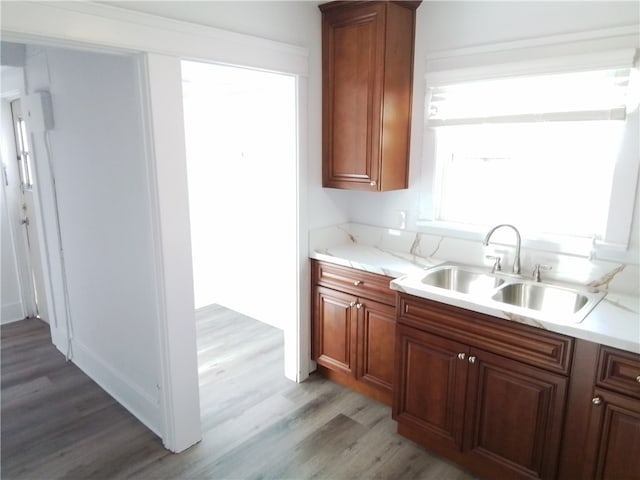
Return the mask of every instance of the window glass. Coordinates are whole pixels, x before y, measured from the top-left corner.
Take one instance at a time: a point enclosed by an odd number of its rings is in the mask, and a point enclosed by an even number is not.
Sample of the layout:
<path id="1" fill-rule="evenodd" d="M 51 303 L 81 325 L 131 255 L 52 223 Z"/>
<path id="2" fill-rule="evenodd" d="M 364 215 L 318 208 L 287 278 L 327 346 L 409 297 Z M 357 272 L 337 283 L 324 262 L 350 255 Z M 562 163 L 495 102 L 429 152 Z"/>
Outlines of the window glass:
<path id="1" fill-rule="evenodd" d="M 545 234 L 593 237 L 603 233 L 606 223 L 616 156 L 624 126 L 623 122 L 601 121 L 582 122 L 553 122 L 439 127 L 436 132 L 437 152 L 437 179 L 439 193 L 436 199 L 436 220 L 471 225 L 490 225 L 504 222 L 517 224 L 525 230 Z"/>
<path id="2" fill-rule="evenodd" d="M 607 232 L 612 229 L 612 212 L 616 212 L 613 197 L 633 203 L 636 186 L 623 186 L 627 195 L 612 195 L 631 172 L 619 166 L 625 138 L 636 134 L 627 128 L 627 118 L 637 107 L 637 88 L 634 84 L 635 70 L 630 67 L 595 71 L 494 79 L 433 87 L 428 90 L 426 110 L 427 125 L 435 142 L 435 166 L 432 220 L 460 226 L 464 230 L 476 230 L 500 223 L 513 223 L 534 238 L 583 237 L 607 241 Z M 630 229 L 631 218 L 615 218 L 616 222 L 629 223 L 624 228 Z"/>

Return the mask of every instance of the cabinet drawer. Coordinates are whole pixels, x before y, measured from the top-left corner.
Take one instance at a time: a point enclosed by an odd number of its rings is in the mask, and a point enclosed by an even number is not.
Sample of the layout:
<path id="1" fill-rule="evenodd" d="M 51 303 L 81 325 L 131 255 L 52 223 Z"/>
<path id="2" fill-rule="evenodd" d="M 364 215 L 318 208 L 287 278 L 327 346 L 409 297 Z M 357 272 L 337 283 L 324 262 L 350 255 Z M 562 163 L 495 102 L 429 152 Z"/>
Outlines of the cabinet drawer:
<path id="1" fill-rule="evenodd" d="M 596 382 L 598 386 L 611 389 L 619 392 L 625 394 L 640 398 L 640 355 L 615 349 L 611 347 L 601 346 L 599 352 L 597 376 Z"/>
<path id="2" fill-rule="evenodd" d="M 404 294 L 399 294 L 398 322 L 432 333 L 440 335 L 510 358 L 535 366 L 563 374 L 568 374 L 573 346 L 573 338 L 544 330 L 453 306 Z"/>
<path id="3" fill-rule="evenodd" d="M 395 292 L 389 288 L 389 283 L 393 278 L 327 263 L 312 260 L 312 279 L 313 283 L 356 295 L 372 299 L 390 305 L 395 305 Z"/>

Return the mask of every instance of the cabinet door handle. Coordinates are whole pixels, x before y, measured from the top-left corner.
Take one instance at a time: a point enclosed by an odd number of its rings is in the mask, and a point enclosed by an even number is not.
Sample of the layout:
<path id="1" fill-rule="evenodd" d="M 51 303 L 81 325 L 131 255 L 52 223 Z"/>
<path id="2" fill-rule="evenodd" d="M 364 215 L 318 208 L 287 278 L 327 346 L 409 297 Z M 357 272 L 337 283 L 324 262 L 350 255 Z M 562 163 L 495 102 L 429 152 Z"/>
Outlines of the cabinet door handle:
<path id="1" fill-rule="evenodd" d="M 602 398 L 597 396 L 593 398 L 592 397 L 592 401 L 591 399 L 593 405 L 598 406 L 602 404 Z"/>
<path id="2" fill-rule="evenodd" d="M 457 358 L 461 360 L 465 360 L 466 354 L 463 352 L 459 353 L 458 352 Z"/>
<path id="3" fill-rule="evenodd" d="M 356 305 L 355 305 L 357 309 L 361 309 L 363 306 L 363 304 L 361 303 L 356 303 Z"/>
<path id="4" fill-rule="evenodd" d="M 350 302 L 350 307 L 352 307 L 356 306 L 356 302 L 352 302 L 354 301 Z"/>
<path id="5" fill-rule="evenodd" d="M 640 376 L 639 374 L 636 378 L 636 382 L 640 383 Z"/>
<path id="6" fill-rule="evenodd" d="M 356 286 L 360 286 L 363 282 L 361 280 L 357 280 L 353 282 L 353 285 Z"/>
<path id="7" fill-rule="evenodd" d="M 475 356 L 469 356 L 468 358 L 468 362 L 472 364 L 475 364 L 477 357 Z"/>
<path id="8" fill-rule="evenodd" d="M 376 181 L 371 181 L 370 184 L 370 186 L 376 186 Z"/>

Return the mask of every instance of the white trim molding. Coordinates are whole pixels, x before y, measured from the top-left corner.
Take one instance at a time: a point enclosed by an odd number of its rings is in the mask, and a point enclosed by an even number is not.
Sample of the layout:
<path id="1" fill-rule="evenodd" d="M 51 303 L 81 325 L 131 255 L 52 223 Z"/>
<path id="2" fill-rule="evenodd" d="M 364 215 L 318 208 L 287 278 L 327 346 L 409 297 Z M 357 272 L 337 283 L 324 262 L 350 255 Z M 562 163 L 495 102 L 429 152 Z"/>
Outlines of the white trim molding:
<path id="1" fill-rule="evenodd" d="M 73 363 L 85 373 L 128 410 L 134 414 L 138 419 L 158 436 L 162 433 L 158 427 L 162 424 L 160 407 L 158 399 L 151 396 L 140 388 L 120 371 L 113 369 L 90 349 L 76 339 L 73 344 Z"/>
<path id="2" fill-rule="evenodd" d="M 624 49 L 611 50 L 580 54 L 557 56 L 520 61 L 506 62 L 495 64 L 449 70 L 428 71 L 426 75 L 427 86 L 432 87 L 481 80 L 532 75 L 561 73 L 620 68 L 632 68 L 638 48 L 626 48 Z"/>
<path id="3" fill-rule="evenodd" d="M 199 393 L 194 297 L 189 216 L 184 125 L 181 97 L 171 94 L 176 91 L 181 92 L 181 67 L 179 58 L 148 53 L 143 57 L 141 72 L 143 100 L 146 105 L 148 158 L 152 159 L 149 166 L 151 204 L 154 208 L 152 213 L 156 242 L 155 248 L 158 303 L 158 336 L 160 356 L 160 390 L 164 423 L 163 443 L 168 450 L 181 452 L 201 439 Z"/>
<path id="4" fill-rule="evenodd" d="M 60 46 L 75 46 L 79 43 L 92 44 L 123 51 L 139 51 L 180 57 L 184 59 L 216 62 L 289 73 L 299 75 L 308 75 L 308 49 L 257 37 L 160 17 L 92 2 L 29 2 L 2 2 L 2 35 L 5 40 L 18 41 L 42 39 L 50 45 L 52 40 L 57 40 Z"/>
<path id="5" fill-rule="evenodd" d="M 25 319 L 25 313 L 23 309 L 23 305 L 17 301 L 12 303 L 3 303 L 1 307 L 0 318 L 0 324 L 5 324 L 14 322 Z"/>
<path id="6" fill-rule="evenodd" d="M 504 42 L 465 48 L 427 53 L 426 63 L 427 81 L 430 86 L 462 81 L 480 80 L 488 76 L 495 77 L 503 70 L 511 76 L 519 74 L 529 74 L 538 73 L 542 70 L 548 74 L 551 67 L 557 71 L 569 69 L 573 71 L 591 68 L 609 68 L 623 64 L 629 67 L 633 65 L 640 33 L 640 23 L 626 26 L 535 38 L 511 42 Z"/>

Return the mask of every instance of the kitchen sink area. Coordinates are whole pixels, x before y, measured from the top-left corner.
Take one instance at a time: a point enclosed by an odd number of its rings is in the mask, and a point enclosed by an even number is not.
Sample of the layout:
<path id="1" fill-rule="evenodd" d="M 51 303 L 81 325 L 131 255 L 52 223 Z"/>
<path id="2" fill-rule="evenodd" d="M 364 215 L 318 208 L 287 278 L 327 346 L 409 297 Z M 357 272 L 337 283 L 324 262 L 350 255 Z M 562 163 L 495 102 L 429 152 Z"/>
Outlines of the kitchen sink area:
<path id="1" fill-rule="evenodd" d="M 422 280 L 425 285 L 468 294 L 480 294 L 489 292 L 503 284 L 504 280 L 494 275 L 490 275 L 479 271 L 475 271 L 470 269 L 452 265 L 446 265 L 433 268 Z"/>
<path id="2" fill-rule="evenodd" d="M 359 224 L 344 224 L 316 230 L 310 239 L 311 257 L 317 260 L 387 277 L 391 290 L 502 319 L 634 352 L 640 353 L 640 305 L 637 294 L 638 270 L 635 266 L 558 254 L 552 256 L 547 252 L 524 247 L 518 249 L 519 231 L 504 225 L 497 226 L 505 231 L 504 241 L 485 236 L 484 240 L 464 240 L 423 233 L 395 230 Z M 495 247 L 486 245 L 498 243 Z"/>
<path id="3" fill-rule="evenodd" d="M 539 311 L 565 314 L 575 314 L 582 311 L 589 304 L 591 300 L 598 302 L 601 298 L 598 292 L 591 297 L 574 290 L 543 285 L 515 283 L 506 286 L 498 291 L 492 298 L 500 302 L 516 306 Z"/>
<path id="4" fill-rule="evenodd" d="M 392 281 L 392 286 L 399 290 L 419 295 L 421 290 L 426 294 L 430 292 L 463 300 L 487 307 L 492 307 L 503 312 L 545 321 L 580 323 L 589 313 L 607 294 L 604 290 L 532 280 L 518 274 L 505 273 L 464 264 L 446 263 L 427 269 L 421 273 L 408 275 Z"/>
<path id="5" fill-rule="evenodd" d="M 606 295 L 606 291 L 595 288 L 587 288 L 570 285 L 560 285 L 541 281 L 541 270 L 550 270 L 552 266 L 536 263 L 532 274 L 529 278 L 521 274 L 521 236 L 519 230 L 512 224 L 499 224 L 489 230 L 482 243 L 485 248 L 496 230 L 504 228 L 511 230 L 515 236 L 515 250 L 511 274 L 502 272 L 502 257 L 494 255 L 484 256 L 494 262 L 490 271 L 470 265 L 451 263 L 442 264 L 428 269 L 423 273 L 417 274 L 419 282 L 412 278 L 402 278 L 391 282 L 391 287 L 403 291 L 404 284 L 419 291 L 410 292 L 420 296 L 420 288 L 440 290 L 446 296 L 450 294 L 472 303 L 495 309 L 508 314 L 512 314 L 527 318 L 558 323 L 580 323 Z"/>
<path id="6" fill-rule="evenodd" d="M 462 465 L 468 466 L 487 478 L 534 478 L 528 473 L 535 471 L 535 478 L 597 478 L 589 475 L 555 475 L 559 468 L 570 470 L 587 437 L 622 459 L 628 457 L 627 437 L 636 435 L 638 423 L 640 328 L 635 266 L 549 253 L 523 244 L 517 227 L 502 223 L 489 230 L 483 239 L 469 240 L 350 224 L 325 228 L 310 240 L 312 252 L 312 356 L 321 375 L 391 406 L 399 434 Z M 618 400 L 625 406 L 625 431 L 614 431 L 615 441 L 600 436 L 604 420 L 594 423 L 595 414 Z M 600 457 L 585 454 L 575 468 L 580 471 Z M 464 439 L 479 439 L 477 445 L 464 449 Z M 491 240 L 493 232 L 503 228 L 508 235 Z M 615 398 L 606 387 L 625 388 Z M 536 454 L 541 459 L 537 464 L 528 463 Z M 450 418 L 471 419 L 457 424 Z M 513 433 L 508 442 L 502 440 Z"/>

